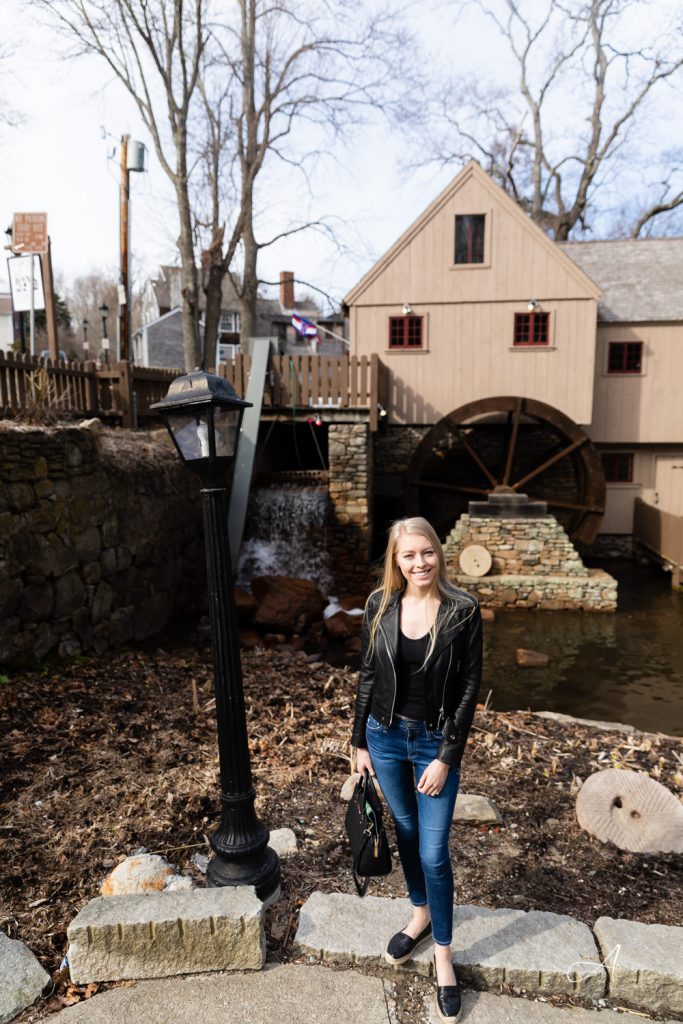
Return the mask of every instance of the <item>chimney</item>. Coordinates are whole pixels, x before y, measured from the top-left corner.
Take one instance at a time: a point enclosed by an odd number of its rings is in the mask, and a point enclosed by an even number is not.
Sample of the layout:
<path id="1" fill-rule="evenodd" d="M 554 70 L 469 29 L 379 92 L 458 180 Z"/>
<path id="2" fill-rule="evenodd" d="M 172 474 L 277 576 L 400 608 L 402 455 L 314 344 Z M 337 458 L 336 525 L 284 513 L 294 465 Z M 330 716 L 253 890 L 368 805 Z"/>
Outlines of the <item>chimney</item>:
<path id="1" fill-rule="evenodd" d="M 288 271 L 282 271 L 280 274 L 280 302 L 283 308 L 291 310 L 294 306 L 294 272 Z"/>

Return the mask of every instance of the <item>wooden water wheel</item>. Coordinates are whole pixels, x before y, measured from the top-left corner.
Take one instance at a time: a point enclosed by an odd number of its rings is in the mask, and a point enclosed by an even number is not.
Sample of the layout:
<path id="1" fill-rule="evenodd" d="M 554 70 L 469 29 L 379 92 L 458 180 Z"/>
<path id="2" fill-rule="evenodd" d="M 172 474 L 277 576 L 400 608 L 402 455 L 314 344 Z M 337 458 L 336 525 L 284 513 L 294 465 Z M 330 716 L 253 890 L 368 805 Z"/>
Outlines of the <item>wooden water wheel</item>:
<path id="1" fill-rule="evenodd" d="M 426 435 L 414 453 L 406 474 L 405 499 L 407 515 L 425 515 L 443 539 L 473 499 L 485 499 L 496 487 L 505 486 L 536 499 L 547 501 L 549 510 L 561 523 L 572 539 L 592 544 L 600 525 L 605 507 L 605 478 L 599 453 L 583 430 L 559 410 L 533 399 L 511 396 L 482 399 L 462 406 L 440 420 Z"/>

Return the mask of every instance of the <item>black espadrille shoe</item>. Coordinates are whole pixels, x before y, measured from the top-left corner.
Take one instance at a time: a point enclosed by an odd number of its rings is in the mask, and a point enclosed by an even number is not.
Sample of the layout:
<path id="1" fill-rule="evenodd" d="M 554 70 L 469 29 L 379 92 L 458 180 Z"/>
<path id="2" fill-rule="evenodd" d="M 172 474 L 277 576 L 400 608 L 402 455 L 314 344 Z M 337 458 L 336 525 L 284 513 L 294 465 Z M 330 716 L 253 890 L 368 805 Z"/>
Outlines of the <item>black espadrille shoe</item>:
<path id="1" fill-rule="evenodd" d="M 431 921 L 419 934 L 418 936 L 414 938 L 401 931 L 395 934 L 390 940 L 385 954 L 385 958 L 387 962 L 393 965 L 399 965 L 409 960 L 418 946 L 433 933 Z"/>
<path id="2" fill-rule="evenodd" d="M 459 1019 L 461 1015 L 461 994 L 457 976 L 454 985 L 439 986 L 438 981 L 438 977 L 436 967 L 436 961 L 434 958 L 434 973 L 437 980 L 436 985 L 436 1006 L 438 1018 L 446 1024 L 455 1024 Z"/>

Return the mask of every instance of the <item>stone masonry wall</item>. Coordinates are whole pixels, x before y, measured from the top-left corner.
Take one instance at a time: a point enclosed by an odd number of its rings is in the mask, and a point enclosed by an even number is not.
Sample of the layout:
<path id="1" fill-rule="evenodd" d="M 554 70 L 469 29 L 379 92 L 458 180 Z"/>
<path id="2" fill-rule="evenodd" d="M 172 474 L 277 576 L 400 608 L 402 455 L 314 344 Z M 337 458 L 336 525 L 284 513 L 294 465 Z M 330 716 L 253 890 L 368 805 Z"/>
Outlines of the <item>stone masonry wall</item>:
<path id="1" fill-rule="evenodd" d="M 406 426 L 388 425 L 375 433 L 373 437 L 374 459 L 374 473 L 379 474 L 404 474 L 418 446 L 429 430 L 429 426 Z"/>
<path id="2" fill-rule="evenodd" d="M 37 663 L 51 652 L 67 657 L 90 651 L 101 653 L 111 646 L 149 637 L 195 603 L 203 591 L 204 565 L 201 517 L 197 480 L 183 466 L 169 443 L 126 432 L 67 427 L 47 429 L 21 427 L 3 421 L 0 425 L 0 664 Z"/>
<path id="3" fill-rule="evenodd" d="M 565 531 L 553 516 L 530 518 L 515 518 L 473 517 L 464 513 L 448 536 L 444 549 L 450 565 L 457 566 L 460 552 L 469 545 L 475 544 L 484 546 L 492 556 L 492 573 L 497 574 L 569 575 L 588 576 L 588 571 Z"/>
<path id="4" fill-rule="evenodd" d="M 328 532 L 328 547 L 336 584 L 340 592 L 366 591 L 368 585 L 372 532 L 372 499 L 373 459 L 372 438 L 368 425 L 364 423 L 330 425 L 328 435 L 330 522 Z"/>
<path id="5" fill-rule="evenodd" d="M 458 585 L 475 594 L 483 605 L 490 607 L 540 608 L 549 610 L 578 609 L 589 611 L 614 611 L 617 604 L 617 581 L 605 571 L 586 568 L 562 527 L 552 516 L 533 518 L 482 518 L 463 515 L 451 532 L 444 546 L 449 572 Z M 492 554 L 492 567 L 487 575 L 480 577 L 467 576 L 460 571 L 459 556 L 462 550 L 472 544 L 479 544 Z"/>

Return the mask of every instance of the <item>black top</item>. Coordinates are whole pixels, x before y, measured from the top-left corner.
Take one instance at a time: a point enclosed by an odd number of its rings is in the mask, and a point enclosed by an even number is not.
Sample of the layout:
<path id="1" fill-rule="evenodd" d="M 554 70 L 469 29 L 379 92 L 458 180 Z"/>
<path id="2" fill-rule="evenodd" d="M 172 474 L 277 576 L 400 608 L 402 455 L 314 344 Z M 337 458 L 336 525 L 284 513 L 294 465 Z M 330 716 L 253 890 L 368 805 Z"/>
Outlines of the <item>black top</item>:
<path id="1" fill-rule="evenodd" d="M 408 638 L 400 630 L 398 653 L 396 664 L 397 690 L 394 712 L 404 717 L 422 721 L 426 719 L 427 710 L 425 700 L 424 671 L 423 667 L 429 643 L 429 633 L 416 640 Z"/>

